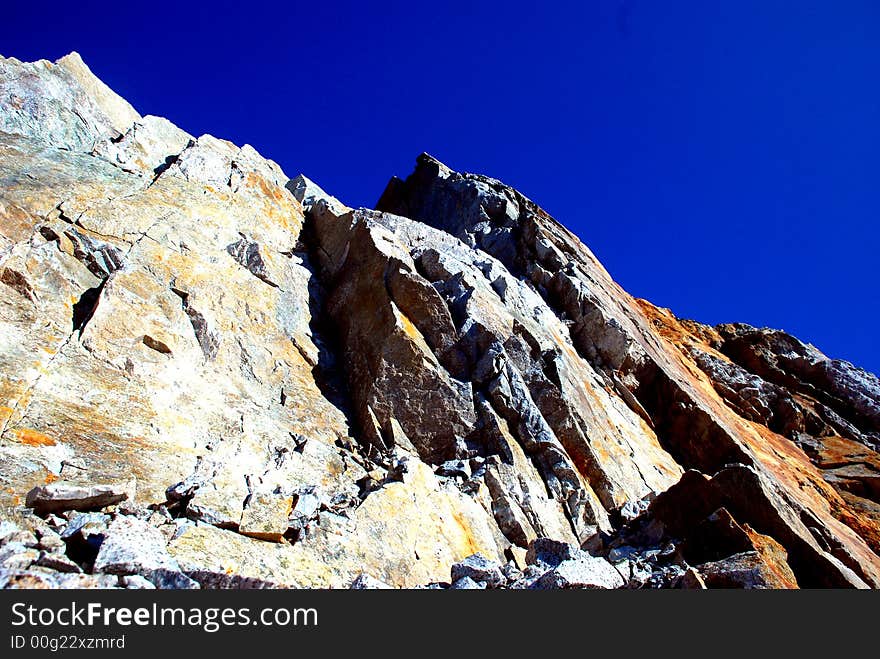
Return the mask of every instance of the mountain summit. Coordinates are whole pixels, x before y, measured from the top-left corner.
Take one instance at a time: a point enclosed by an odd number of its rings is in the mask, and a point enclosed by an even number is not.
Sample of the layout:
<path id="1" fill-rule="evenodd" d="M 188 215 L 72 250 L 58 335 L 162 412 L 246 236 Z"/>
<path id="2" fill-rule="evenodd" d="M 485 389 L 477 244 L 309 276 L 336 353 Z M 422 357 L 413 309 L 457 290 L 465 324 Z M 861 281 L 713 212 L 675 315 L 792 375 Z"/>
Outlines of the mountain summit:
<path id="1" fill-rule="evenodd" d="M 850 363 L 834 360 L 782 331 L 733 324 L 712 327 L 684 319 L 624 292 L 580 240 L 525 196 L 491 177 L 456 172 L 426 153 L 406 179 L 392 178 L 374 209 L 350 208 L 303 175 L 292 180 L 255 150 L 206 135 L 195 138 L 162 118 L 142 115 L 106 87 L 74 53 L 52 63 L 0 58 L 0 586 L 27 588 L 453 587 L 457 588 L 880 587 L 880 380 Z"/>

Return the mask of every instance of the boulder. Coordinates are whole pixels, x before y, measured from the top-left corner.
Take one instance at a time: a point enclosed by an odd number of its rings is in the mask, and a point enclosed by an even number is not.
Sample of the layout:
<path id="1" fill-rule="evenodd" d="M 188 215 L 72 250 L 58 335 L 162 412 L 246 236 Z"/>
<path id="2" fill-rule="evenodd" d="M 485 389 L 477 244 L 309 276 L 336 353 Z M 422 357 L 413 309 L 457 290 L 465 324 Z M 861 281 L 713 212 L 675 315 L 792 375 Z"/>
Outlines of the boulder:
<path id="1" fill-rule="evenodd" d="M 531 587 L 537 589 L 608 589 L 619 588 L 625 585 L 625 581 L 619 572 L 605 559 L 588 555 L 563 561 L 539 578 Z"/>
<path id="2" fill-rule="evenodd" d="M 453 564 L 451 571 L 451 579 L 453 583 L 464 577 L 469 577 L 475 581 L 484 583 L 489 588 L 496 588 L 505 584 L 507 580 L 499 564 L 486 558 L 478 553 L 472 555 L 457 563 Z"/>

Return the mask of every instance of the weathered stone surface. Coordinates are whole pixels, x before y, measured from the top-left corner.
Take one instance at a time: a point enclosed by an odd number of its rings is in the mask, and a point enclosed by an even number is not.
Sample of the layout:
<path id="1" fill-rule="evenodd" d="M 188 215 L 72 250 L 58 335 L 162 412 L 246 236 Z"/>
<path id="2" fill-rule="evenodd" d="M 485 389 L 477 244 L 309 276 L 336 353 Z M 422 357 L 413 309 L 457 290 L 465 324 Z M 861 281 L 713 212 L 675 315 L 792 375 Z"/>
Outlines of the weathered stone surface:
<path id="1" fill-rule="evenodd" d="M 474 554 L 453 565 L 451 569 L 451 581 L 455 582 L 464 577 L 469 577 L 475 581 L 484 583 L 488 588 L 495 588 L 504 585 L 507 580 L 498 563 L 491 561 L 479 554 Z"/>
<path id="2" fill-rule="evenodd" d="M 156 529 L 145 522 L 131 517 L 118 517 L 108 527 L 105 538 L 101 544 L 94 565 L 94 571 L 112 574 L 142 574 L 159 569 L 178 570 L 178 565 L 169 555 L 165 547 L 165 539 Z"/>
<path id="3" fill-rule="evenodd" d="M 739 325 L 707 327 L 625 294 L 583 244 L 529 199 L 493 178 L 456 172 L 424 154 L 407 180 L 392 179 L 375 210 L 349 208 L 302 175 L 292 180 L 255 150 L 206 135 L 194 137 L 158 116 L 142 115 L 98 80 L 75 53 L 53 63 L 0 60 L 0 508 L 17 512 L 0 518 L 3 587 L 255 588 L 443 585 L 459 587 L 878 587 L 880 581 L 880 382 L 876 377 L 779 331 Z"/>
<path id="4" fill-rule="evenodd" d="M 582 553 L 576 548 L 567 543 L 547 538 L 539 538 L 534 540 L 529 544 L 526 556 L 526 562 L 531 565 L 540 564 L 546 565 L 550 567 L 555 567 L 567 560 L 571 560 L 579 556 Z"/>
<path id="5" fill-rule="evenodd" d="M 780 573 L 776 565 L 766 563 L 758 552 L 745 552 L 714 562 L 704 564 L 698 567 L 699 573 L 707 588 L 781 589 L 793 588 L 797 587 L 790 570 Z"/>
<path id="6" fill-rule="evenodd" d="M 578 354 L 607 377 L 608 385 L 645 423 L 655 430 L 660 444 L 683 466 L 711 474 L 731 463 L 746 464 L 758 474 L 748 486 L 764 492 L 775 491 L 778 496 L 753 498 L 767 502 L 764 510 L 742 511 L 766 522 L 775 516 L 773 537 L 785 536 L 783 542 L 807 585 L 851 584 L 850 567 L 856 565 L 859 578 L 878 585 L 878 559 L 867 543 L 871 522 L 849 510 L 844 500 L 825 484 L 820 473 L 794 443 L 731 409 L 689 355 L 689 347 L 700 343 L 706 352 L 722 355 L 708 343 L 724 344 L 723 332 L 701 330 L 693 334 L 667 311 L 633 299 L 620 290 L 586 248 L 529 200 L 495 180 L 483 176 L 455 173 L 425 154 L 408 180 L 393 179 L 378 205 L 381 210 L 401 214 L 449 231 L 467 244 L 496 256 L 512 273 L 530 281 L 549 307 L 568 322 L 567 331 Z M 798 359 L 823 364 L 814 371 L 837 373 L 837 391 L 858 388 L 870 400 L 872 377 L 824 362 L 814 355 Z M 832 556 L 799 519 L 807 516 L 818 525 L 811 527 L 841 539 Z M 870 415 L 870 405 L 860 404 L 861 416 Z M 828 376 L 810 375 L 814 381 L 828 381 Z"/>
<path id="7" fill-rule="evenodd" d="M 532 587 L 538 589 L 607 589 L 618 588 L 624 586 L 624 580 L 615 568 L 605 559 L 588 555 L 563 561 L 536 581 Z"/>
<path id="8" fill-rule="evenodd" d="M 456 580 L 451 584 L 450 589 L 457 590 L 480 590 L 488 588 L 485 583 L 476 581 L 469 576 L 465 575 Z"/>
<path id="9" fill-rule="evenodd" d="M 274 586 L 297 587 L 295 564 L 289 546 L 263 542 L 208 525 L 202 524 L 188 528 L 168 545 L 168 550 L 183 572 L 206 587 L 217 587 L 217 583 L 232 575 L 238 579 L 270 583 Z"/>
<path id="10" fill-rule="evenodd" d="M 259 539 L 279 542 L 287 531 L 293 503 L 293 497 L 275 493 L 258 493 L 251 496 L 245 505 L 239 529 L 242 534 Z"/>
<path id="11" fill-rule="evenodd" d="M 33 488 L 26 496 L 25 504 L 40 514 L 72 510 L 85 511 L 100 509 L 120 502 L 128 498 L 131 487 L 109 484 L 103 485 L 79 485 L 61 482 L 55 482 L 50 484 Z"/>
<path id="12" fill-rule="evenodd" d="M 292 554 L 298 562 L 297 580 L 304 587 L 345 587 L 361 572 L 394 586 L 407 588 L 448 579 L 451 565 L 475 553 L 497 562 L 503 561 L 503 547 L 499 547 L 500 538 L 494 533 L 491 513 L 451 483 L 441 484 L 428 466 L 412 458 L 402 481 L 391 482 L 378 491 L 368 495 L 362 504 L 350 514 L 350 518 L 321 517 L 308 538 L 292 547 Z"/>

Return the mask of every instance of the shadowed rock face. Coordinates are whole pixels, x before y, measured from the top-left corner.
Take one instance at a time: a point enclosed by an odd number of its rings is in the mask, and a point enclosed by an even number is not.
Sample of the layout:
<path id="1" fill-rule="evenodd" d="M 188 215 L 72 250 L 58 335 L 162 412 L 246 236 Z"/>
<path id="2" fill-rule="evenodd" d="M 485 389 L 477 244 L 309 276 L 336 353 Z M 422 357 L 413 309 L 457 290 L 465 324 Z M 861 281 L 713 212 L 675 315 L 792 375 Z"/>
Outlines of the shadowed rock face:
<path id="1" fill-rule="evenodd" d="M 141 115 L 93 76 L 75 53 L 54 63 L 0 59 L 0 573 L 0 584 L 10 587 L 324 587 L 445 584 L 456 588 L 880 586 L 880 386 L 876 377 L 779 332 L 740 325 L 705 327 L 625 294 L 580 241 L 522 194 L 491 178 L 455 172 L 424 154 L 407 180 L 393 179 L 374 210 L 349 208 L 302 175 L 293 180 L 254 150 L 208 136 L 194 138 L 162 119 Z M 135 545 L 133 529 L 150 539 L 149 552 Z"/>

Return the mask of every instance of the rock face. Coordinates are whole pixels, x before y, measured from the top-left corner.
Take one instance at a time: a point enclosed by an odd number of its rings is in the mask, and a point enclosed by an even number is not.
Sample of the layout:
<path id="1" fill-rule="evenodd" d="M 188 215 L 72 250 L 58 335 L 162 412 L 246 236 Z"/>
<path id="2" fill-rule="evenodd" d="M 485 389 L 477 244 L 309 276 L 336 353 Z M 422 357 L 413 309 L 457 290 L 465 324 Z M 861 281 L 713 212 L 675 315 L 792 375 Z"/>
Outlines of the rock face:
<path id="1" fill-rule="evenodd" d="M 9 587 L 121 588 L 434 587 L 456 588 L 879 587 L 880 577 L 880 380 L 779 331 L 737 325 L 703 326 L 625 294 L 579 240 L 523 195 L 492 178 L 455 172 L 424 154 L 407 180 L 392 179 L 374 210 L 349 208 L 302 175 L 292 180 L 254 150 L 204 135 L 196 139 L 161 118 L 142 116 L 93 76 L 75 52 L 55 63 L 0 59 L 0 550 L 0 586 Z"/>

